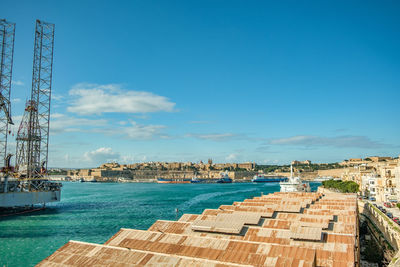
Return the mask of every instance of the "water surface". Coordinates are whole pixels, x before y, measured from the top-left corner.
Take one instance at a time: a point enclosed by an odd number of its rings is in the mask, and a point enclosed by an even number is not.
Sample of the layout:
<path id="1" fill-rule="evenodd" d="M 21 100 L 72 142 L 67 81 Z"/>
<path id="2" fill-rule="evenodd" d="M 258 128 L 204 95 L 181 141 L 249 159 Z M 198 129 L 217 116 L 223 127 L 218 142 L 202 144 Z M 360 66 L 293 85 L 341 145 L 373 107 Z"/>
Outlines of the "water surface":
<path id="1" fill-rule="evenodd" d="M 235 201 L 242 201 L 247 198 L 279 191 L 279 184 L 275 183 L 260 184 L 246 183 L 218 184 L 167 184 L 145 183 L 79 183 L 67 182 L 63 184 L 61 202 L 50 204 L 46 210 L 25 215 L 0 218 L 0 266 L 33 266 L 51 254 L 65 243 L 71 240 L 99 243 L 104 243 L 121 228 L 148 229 L 157 219 L 170 220 L 175 220 L 183 213 L 200 213 L 207 208 L 216 208 L 224 204 L 230 205 Z M 319 183 L 311 183 L 312 189 L 316 189 Z M 175 211 L 177 207 L 180 213 L 178 217 Z"/>

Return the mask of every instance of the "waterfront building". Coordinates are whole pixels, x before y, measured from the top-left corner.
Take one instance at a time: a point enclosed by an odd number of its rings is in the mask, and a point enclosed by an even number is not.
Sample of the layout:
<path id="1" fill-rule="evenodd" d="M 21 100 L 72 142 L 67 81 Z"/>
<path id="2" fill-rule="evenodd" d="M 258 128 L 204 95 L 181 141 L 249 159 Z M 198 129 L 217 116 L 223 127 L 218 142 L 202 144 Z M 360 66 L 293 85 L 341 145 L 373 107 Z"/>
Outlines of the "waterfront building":
<path id="1" fill-rule="evenodd" d="M 391 157 L 387 157 L 371 156 L 373 157 L 369 157 L 365 158 L 365 160 L 369 160 L 375 162 L 379 162 L 392 160 L 392 158 Z"/>
<path id="2" fill-rule="evenodd" d="M 380 177 L 377 186 L 377 200 L 379 201 L 386 202 L 390 201 L 395 202 L 399 199 L 396 190 L 395 169 L 397 162 L 393 160 L 382 162 L 376 165 L 377 172 Z"/>
<path id="3" fill-rule="evenodd" d="M 397 202 L 400 198 L 400 190 L 398 189 L 400 180 L 395 176 L 398 171 L 399 158 L 381 157 L 373 156 L 375 157 L 368 157 L 363 160 L 357 159 L 351 159 L 347 161 L 348 168 L 344 172 L 342 176 L 342 180 L 350 180 L 359 184 L 361 193 L 365 195 L 366 191 L 375 196 L 377 201 L 382 202 L 389 202 L 387 201 Z M 372 190 L 375 190 L 375 194 Z"/>
<path id="4" fill-rule="evenodd" d="M 364 163 L 365 163 L 362 158 L 350 158 L 350 159 L 342 161 L 343 162 L 339 163 L 340 165 L 349 166 L 353 166 L 358 165 Z"/>
<path id="5" fill-rule="evenodd" d="M 158 220 L 148 230 L 122 229 L 103 244 L 97 244 L 75 241 L 69 242 L 38 264 L 38 266 L 94 266 L 114 265 L 125 266 L 129 265 L 152 266 L 309 266 L 340 266 L 351 267 L 360 265 L 358 214 L 357 198 L 355 194 L 327 193 L 293 193 L 276 193 L 247 199 L 242 202 L 235 202 L 231 205 L 223 205 L 216 209 L 205 209 L 202 214 L 185 214 L 177 221 Z"/>
<path id="6" fill-rule="evenodd" d="M 112 163 L 106 163 L 101 165 L 100 168 L 103 169 L 108 169 L 119 168 L 120 166 L 121 165 L 115 162 L 110 162 Z"/>
<path id="7" fill-rule="evenodd" d="M 379 178 L 375 175 L 363 175 L 362 178 L 362 183 L 360 189 L 362 195 L 376 199 L 377 189 L 377 182 Z"/>
<path id="8" fill-rule="evenodd" d="M 295 160 L 291 162 L 291 165 L 310 165 L 311 163 L 311 161 L 309 160 L 299 161 Z"/>
<path id="9" fill-rule="evenodd" d="M 245 163 L 239 163 L 237 164 L 237 168 L 244 169 L 249 170 L 247 171 L 254 170 L 256 166 L 257 165 L 253 162 L 247 162 Z"/>
<path id="10" fill-rule="evenodd" d="M 397 165 L 394 169 L 395 180 L 396 186 L 396 195 L 398 196 L 398 200 L 400 200 L 400 155 L 397 160 Z"/>

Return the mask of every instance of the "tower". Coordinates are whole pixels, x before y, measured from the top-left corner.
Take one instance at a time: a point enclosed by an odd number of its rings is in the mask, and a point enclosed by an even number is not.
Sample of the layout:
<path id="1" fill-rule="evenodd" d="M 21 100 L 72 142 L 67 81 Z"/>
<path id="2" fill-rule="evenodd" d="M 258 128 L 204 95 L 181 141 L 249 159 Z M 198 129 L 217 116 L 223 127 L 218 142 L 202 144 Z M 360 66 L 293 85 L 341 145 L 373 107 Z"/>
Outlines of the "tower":
<path id="1" fill-rule="evenodd" d="M 13 124 L 11 117 L 10 104 L 10 95 L 12 76 L 13 57 L 14 51 L 15 27 L 15 23 L 8 22 L 4 19 L 0 19 L 0 51 L 1 55 L 0 60 L 0 109 L 1 107 L 0 116 L 0 166 L 3 166 L 5 159 L 7 155 L 7 139 L 9 128 L 9 124 Z"/>
<path id="2" fill-rule="evenodd" d="M 38 20 L 36 21 L 34 50 L 31 98 L 27 103 L 24 114 L 18 130 L 17 138 L 16 161 L 16 167 L 21 176 L 28 178 L 39 178 L 47 173 L 48 147 L 49 131 L 50 109 L 53 57 L 54 39 L 54 31 L 55 25 Z"/>

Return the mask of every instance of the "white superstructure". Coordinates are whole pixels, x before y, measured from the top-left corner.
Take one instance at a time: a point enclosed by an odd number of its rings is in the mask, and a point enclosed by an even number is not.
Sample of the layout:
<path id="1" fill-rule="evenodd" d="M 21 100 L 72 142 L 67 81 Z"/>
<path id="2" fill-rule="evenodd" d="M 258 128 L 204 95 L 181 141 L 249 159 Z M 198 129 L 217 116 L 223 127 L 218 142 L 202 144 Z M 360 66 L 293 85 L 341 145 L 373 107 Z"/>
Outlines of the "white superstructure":
<path id="1" fill-rule="evenodd" d="M 280 191 L 283 192 L 311 192 L 311 189 L 308 183 L 305 183 L 301 181 L 300 177 L 294 177 L 293 174 L 293 168 L 291 164 L 291 174 L 287 182 L 280 182 Z"/>
<path id="2" fill-rule="evenodd" d="M 335 179 L 331 176 L 325 176 L 323 177 L 317 177 L 313 180 L 316 182 L 321 182 Z"/>

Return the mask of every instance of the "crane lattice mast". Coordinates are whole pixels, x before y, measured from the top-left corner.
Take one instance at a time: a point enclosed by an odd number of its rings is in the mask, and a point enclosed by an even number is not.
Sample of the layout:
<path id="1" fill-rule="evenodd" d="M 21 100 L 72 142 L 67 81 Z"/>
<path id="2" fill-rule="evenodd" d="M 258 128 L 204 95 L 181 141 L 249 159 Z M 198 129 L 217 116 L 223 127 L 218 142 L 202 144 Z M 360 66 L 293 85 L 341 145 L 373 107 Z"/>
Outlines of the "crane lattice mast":
<path id="1" fill-rule="evenodd" d="M 7 139 L 9 128 L 9 124 L 13 124 L 11 117 L 11 113 L 10 94 L 12 78 L 13 55 L 14 53 L 15 27 L 15 23 L 8 22 L 4 19 L 0 19 L 0 51 L 1 55 L 0 62 L 0 109 L 1 107 L 0 115 L 0 166 L 5 166 L 3 165 L 7 155 Z"/>
<path id="2" fill-rule="evenodd" d="M 54 33 L 55 25 L 38 20 L 36 20 L 32 83 L 31 98 L 27 103 L 24 114 L 17 135 L 16 164 L 16 168 L 21 176 L 28 178 L 40 178 L 47 174 L 48 149 L 50 110 L 51 91 L 54 39 Z"/>

